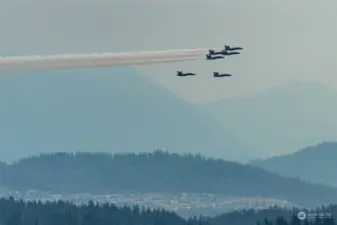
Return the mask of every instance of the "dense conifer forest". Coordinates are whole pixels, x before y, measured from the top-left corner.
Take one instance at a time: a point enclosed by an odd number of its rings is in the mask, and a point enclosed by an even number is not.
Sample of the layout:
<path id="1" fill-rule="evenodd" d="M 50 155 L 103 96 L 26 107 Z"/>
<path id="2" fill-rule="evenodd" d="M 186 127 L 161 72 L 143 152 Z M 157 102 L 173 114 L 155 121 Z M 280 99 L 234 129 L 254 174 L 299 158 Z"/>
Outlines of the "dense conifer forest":
<path id="1" fill-rule="evenodd" d="M 181 218 L 174 213 L 159 209 L 141 208 L 137 206 L 129 207 L 118 207 L 112 204 L 99 204 L 92 202 L 78 206 L 71 203 L 62 201 L 54 202 L 46 202 L 34 201 L 26 202 L 9 197 L 0 199 L 0 224 L 5 225 L 116 225 L 210 225 L 223 225 L 227 224 L 234 225 L 324 225 L 335 225 L 333 216 L 337 211 L 337 206 L 331 206 L 318 209 L 321 212 L 330 212 L 333 217 L 307 219 L 303 221 L 299 220 L 296 214 L 297 209 L 287 210 L 276 207 L 260 211 L 251 210 L 239 211 L 225 214 L 215 218 L 200 217 L 196 217 L 186 220 Z"/>

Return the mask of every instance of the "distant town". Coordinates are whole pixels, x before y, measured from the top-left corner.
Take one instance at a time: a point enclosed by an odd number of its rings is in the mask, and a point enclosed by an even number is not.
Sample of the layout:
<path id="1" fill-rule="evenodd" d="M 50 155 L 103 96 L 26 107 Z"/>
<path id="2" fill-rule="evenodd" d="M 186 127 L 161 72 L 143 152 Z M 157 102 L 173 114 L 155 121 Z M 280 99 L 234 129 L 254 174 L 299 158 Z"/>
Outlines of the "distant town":
<path id="1" fill-rule="evenodd" d="M 11 196 L 17 199 L 21 199 L 25 201 L 56 201 L 61 200 L 73 202 L 75 204 L 84 204 L 90 201 L 101 203 L 112 203 L 118 206 L 131 206 L 136 204 L 141 207 L 160 208 L 175 212 L 179 215 L 184 217 L 197 216 L 201 214 L 211 216 L 230 211 L 248 208 L 261 209 L 276 205 L 280 207 L 294 207 L 295 205 L 287 201 L 270 198 L 230 196 L 226 195 L 205 193 L 145 193 L 119 192 L 96 195 L 85 193 L 63 194 L 65 193 L 54 193 L 47 191 L 34 190 L 22 191 L 9 190 L 7 187 L 0 187 L 0 197 L 7 197 Z"/>

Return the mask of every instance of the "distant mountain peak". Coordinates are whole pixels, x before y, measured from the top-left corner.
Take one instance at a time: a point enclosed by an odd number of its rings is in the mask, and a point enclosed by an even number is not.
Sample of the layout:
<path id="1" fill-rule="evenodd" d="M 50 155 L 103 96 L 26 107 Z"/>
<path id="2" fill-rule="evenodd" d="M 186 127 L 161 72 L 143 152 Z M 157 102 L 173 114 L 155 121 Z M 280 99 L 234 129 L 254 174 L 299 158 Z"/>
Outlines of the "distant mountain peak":
<path id="1" fill-rule="evenodd" d="M 274 157 L 267 159 L 263 160 L 259 160 L 252 162 L 253 165 L 258 166 L 262 168 L 281 175 L 293 177 L 298 177 L 304 180 L 317 183 L 321 183 L 333 186 L 337 186 L 337 179 L 335 175 L 335 171 L 337 170 L 337 142 L 330 142 L 326 141 L 315 145 L 300 149 L 300 150 L 294 153 L 286 155 Z"/>
<path id="2" fill-rule="evenodd" d="M 303 148 L 292 154 L 288 154 L 290 155 L 297 154 L 313 154 L 311 153 L 317 154 L 332 153 L 332 152 L 337 154 L 337 142 L 329 141 L 325 141 L 318 144 L 310 146 Z"/>

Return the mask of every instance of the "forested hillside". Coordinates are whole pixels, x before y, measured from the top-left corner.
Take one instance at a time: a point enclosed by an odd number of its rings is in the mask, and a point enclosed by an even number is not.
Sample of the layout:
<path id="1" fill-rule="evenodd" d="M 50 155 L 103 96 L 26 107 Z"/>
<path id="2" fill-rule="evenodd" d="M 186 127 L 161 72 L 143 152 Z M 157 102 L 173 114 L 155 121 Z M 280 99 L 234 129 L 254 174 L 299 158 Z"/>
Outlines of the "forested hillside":
<path id="1" fill-rule="evenodd" d="M 271 197 L 289 201 L 298 205 L 311 206 L 337 202 L 337 189 L 321 185 L 316 185 L 293 178 L 288 178 L 269 172 L 257 167 L 216 159 L 206 158 L 199 155 L 181 155 L 160 151 L 139 154 L 131 153 L 110 155 L 103 153 L 99 154 L 83 153 L 72 154 L 66 153 L 46 154 L 39 156 L 23 159 L 13 164 L 2 166 L 2 183 L 12 189 L 25 190 L 31 189 L 40 190 L 49 190 L 59 192 L 75 192 L 102 193 L 118 191 L 155 192 L 162 192 L 215 193 L 242 196 L 252 196 Z"/>

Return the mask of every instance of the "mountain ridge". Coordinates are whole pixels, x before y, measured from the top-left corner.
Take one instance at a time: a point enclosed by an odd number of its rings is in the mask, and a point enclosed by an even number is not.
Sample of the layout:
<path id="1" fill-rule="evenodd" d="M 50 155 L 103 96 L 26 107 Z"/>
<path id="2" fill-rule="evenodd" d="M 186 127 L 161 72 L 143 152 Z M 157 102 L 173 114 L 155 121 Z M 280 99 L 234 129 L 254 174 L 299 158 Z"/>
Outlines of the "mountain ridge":
<path id="1" fill-rule="evenodd" d="M 332 186 L 337 187 L 337 180 L 335 177 L 335 172 L 337 169 L 337 142 L 325 142 L 315 145 L 311 146 L 301 149 L 294 153 L 276 157 L 273 157 L 261 160 L 256 160 L 251 162 L 251 165 L 257 166 L 264 169 L 284 176 L 291 177 L 295 177 L 315 183 L 320 183 Z"/>
<path id="2" fill-rule="evenodd" d="M 78 153 L 74 154 L 62 152 L 25 158 L 15 163 L 2 166 L 2 181 L 4 185 L 16 190 L 47 190 L 61 192 L 103 193 L 117 191 L 133 191 L 149 193 L 161 192 L 176 193 L 213 193 L 242 196 L 265 197 L 270 197 L 288 201 L 292 203 L 307 206 L 314 206 L 331 203 L 337 200 L 337 189 L 324 185 L 313 184 L 294 178 L 289 178 L 269 172 L 261 168 L 250 165 L 244 165 L 234 162 L 204 157 L 200 155 L 188 154 L 182 155 L 161 151 L 155 151 L 151 153 L 126 153 L 122 154 L 92 153 Z"/>

